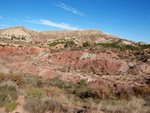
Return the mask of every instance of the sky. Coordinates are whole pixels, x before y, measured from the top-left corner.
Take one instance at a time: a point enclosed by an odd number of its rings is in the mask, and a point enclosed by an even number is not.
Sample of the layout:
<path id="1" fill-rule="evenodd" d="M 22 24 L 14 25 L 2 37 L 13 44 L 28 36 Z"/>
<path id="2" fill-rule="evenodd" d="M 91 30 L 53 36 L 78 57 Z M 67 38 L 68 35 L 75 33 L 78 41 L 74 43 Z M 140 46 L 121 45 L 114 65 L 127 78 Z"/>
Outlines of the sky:
<path id="1" fill-rule="evenodd" d="M 142 42 L 150 43 L 150 0 L 0 0 L 0 29 L 3 29 L 11 27 L 23 26 L 29 29 L 39 31 L 63 30 L 91 30 L 96 29 L 108 34 L 111 34 L 119 37 L 125 39 L 137 42 L 144 41 Z"/>

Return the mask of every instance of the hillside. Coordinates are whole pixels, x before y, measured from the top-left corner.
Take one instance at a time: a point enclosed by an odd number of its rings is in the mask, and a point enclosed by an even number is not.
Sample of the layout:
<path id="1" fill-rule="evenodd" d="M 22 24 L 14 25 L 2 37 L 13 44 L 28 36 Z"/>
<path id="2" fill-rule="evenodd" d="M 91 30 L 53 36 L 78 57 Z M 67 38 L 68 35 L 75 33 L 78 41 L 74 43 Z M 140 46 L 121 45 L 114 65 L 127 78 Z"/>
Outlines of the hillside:
<path id="1" fill-rule="evenodd" d="M 42 113 L 47 111 L 56 112 L 87 113 L 109 113 L 107 112 L 122 113 L 130 112 L 133 113 L 136 109 L 140 113 L 149 113 L 150 101 L 150 45 L 145 43 L 138 43 L 120 38 L 116 36 L 105 34 L 98 30 L 70 31 L 47 31 L 39 32 L 30 30 L 23 27 L 13 27 L 15 28 L 1 29 L 0 32 L 0 95 L 0 112 L 11 111 L 9 107 L 6 103 L 10 102 L 14 102 L 16 105 L 14 112 L 37 113 Z M 14 95 L 18 96 L 13 100 Z M 12 92 L 15 94 L 11 97 Z M 1 98 L 3 94 L 5 98 Z M 134 105 L 133 106 L 134 102 L 138 104 Z M 40 106 L 36 106 L 40 103 Z"/>

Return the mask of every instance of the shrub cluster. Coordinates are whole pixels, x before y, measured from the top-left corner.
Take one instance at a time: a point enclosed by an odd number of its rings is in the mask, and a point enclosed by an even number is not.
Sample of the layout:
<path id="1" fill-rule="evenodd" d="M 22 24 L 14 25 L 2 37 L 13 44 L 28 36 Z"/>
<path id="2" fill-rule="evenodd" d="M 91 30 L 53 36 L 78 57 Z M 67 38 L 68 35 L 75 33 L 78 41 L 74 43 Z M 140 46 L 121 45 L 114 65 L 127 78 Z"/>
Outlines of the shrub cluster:
<path id="1" fill-rule="evenodd" d="M 6 84 L 1 86 L 0 87 L 0 107 L 5 107 L 5 110 L 9 112 L 10 111 L 11 112 L 16 109 L 17 105 L 16 101 L 18 97 L 18 93 L 15 86 L 10 86 Z"/>
<path id="2" fill-rule="evenodd" d="M 9 81 L 7 80 L 13 81 L 20 87 L 22 87 L 24 83 L 24 81 L 22 77 L 22 75 L 18 74 L 8 74 L 0 73 L 0 83 L 3 81 Z"/>
<path id="3" fill-rule="evenodd" d="M 116 43 L 99 43 L 95 44 L 95 46 L 100 45 L 104 46 L 102 47 L 111 48 L 118 48 L 122 51 L 129 50 L 137 50 L 135 51 L 139 50 L 139 47 L 137 47 L 130 45 L 119 45 Z"/>
<path id="4" fill-rule="evenodd" d="M 65 44 L 65 42 L 63 41 L 54 41 L 54 42 L 47 44 L 50 46 L 55 46 L 59 44 Z"/>
<path id="5" fill-rule="evenodd" d="M 70 47 L 76 44 L 75 43 L 75 42 L 71 40 L 72 41 L 66 41 L 64 46 L 65 48 Z"/>
<path id="6" fill-rule="evenodd" d="M 47 45 L 51 46 L 55 46 L 59 44 L 65 44 L 64 47 L 69 47 L 76 44 L 75 43 L 73 40 L 66 40 L 68 41 L 64 40 L 60 40 L 62 41 L 55 41 Z"/>
<path id="7" fill-rule="evenodd" d="M 89 42 L 85 42 L 84 44 L 83 42 L 83 47 L 89 47 L 90 46 Z"/>
<path id="8" fill-rule="evenodd" d="M 150 48 L 150 44 L 146 44 L 148 45 L 138 45 L 143 49 L 145 49 Z"/>
<path id="9" fill-rule="evenodd" d="M 43 113 L 49 111 L 56 113 L 54 112 L 64 112 L 64 108 L 63 105 L 67 103 L 68 104 L 72 103 L 70 104 L 76 105 L 78 104 L 83 107 L 84 106 L 88 107 L 87 103 L 92 101 L 93 102 L 98 102 L 102 100 L 126 100 L 130 99 L 131 96 L 142 97 L 144 98 L 149 96 L 150 94 L 150 87 L 137 87 L 130 89 L 124 89 L 126 88 L 119 89 L 106 83 L 107 84 L 99 85 L 101 86 L 96 88 L 94 87 L 90 87 L 86 80 L 82 80 L 77 83 L 73 83 L 60 80 L 59 77 L 57 77 L 53 79 L 49 79 L 45 80 L 39 77 L 31 76 L 26 76 L 26 79 L 24 79 L 24 87 L 22 87 L 26 92 L 24 96 L 25 96 L 25 102 L 24 109 L 30 112 L 35 113 Z M 17 105 L 16 101 L 18 97 L 17 87 L 18 85 L 12 86 L 14 85 L 2 84 L 2 82 L 1 82 L 0 89 L 0 107 L 5 107 L 6 111 L 12 111 L 16 109 Z M 20 82 L 15 82 L 17 81 L 19 77 L 15 75 L 14 76 L 6 75 L 6 77 L 2 76 L 0 76 L 2 78 L 1 81 L 3 80 L 9 80 L 14 81 L 14 83 L 18 84 Z"/>

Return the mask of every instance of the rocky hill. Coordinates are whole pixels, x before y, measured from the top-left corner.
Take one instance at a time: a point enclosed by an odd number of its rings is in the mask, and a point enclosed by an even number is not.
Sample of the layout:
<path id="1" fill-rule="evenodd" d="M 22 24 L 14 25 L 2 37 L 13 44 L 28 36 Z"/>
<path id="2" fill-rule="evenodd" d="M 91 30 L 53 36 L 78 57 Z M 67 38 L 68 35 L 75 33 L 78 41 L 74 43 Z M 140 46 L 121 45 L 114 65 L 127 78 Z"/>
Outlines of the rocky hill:
<path id="1" fill-rule="evenodd" d="M 12 36 L 16 36 L 17 38 L 20 37 L 25 37 L 28 42 L 29 40 L 30 42 L 31 38 L 36 38 L 47 41 L 51 40 L 62 39 L 62 38 L 69 39 L 73 39 L 71 38 L 78 40 L 80 42 L 90 41 L 91 42 L 105 42 L 116 41 L 120 38 L 119 37 L 107 34 L 104 33 L 98 30 L 92 30 L 76 31 L 65 31 L 67 30 L 61 31 L 47 31 L 39 32 L 30 30 L 23 27 L 13 27 L 15 28 L 2 29 L 0 32 L 0 37 L 3 38 L 7 38 L 11 39 Z"/>
<path id="2" fill-rule="evenodd" d="M 88 113 L 95 112 L 99 113 L 118 112 L 122 113 L 134 111 L 139 109 L 139 113 L 149 113 L 149 102 L 145 101 L 144 99 L 149 99 L 150 91 L 150 45 L 145 43 L 137 43 L 114 36 L 102 33 L 101 31 L 96 30 L 74 31 L 47 31 L 39 32 L 30 30 L 23 27 L 14 27 L 16 28 L 2 29 L 0 31 L 0 102 L 0 112 L 11 111 L 5 101 L 14 102 L 21 102 L 18 106 L 15 112 L 36 112 L 36 109 L 42 110 L 38 112 L 44 112 L 49 110 L 53 112 L 72 112 L 84 112 Z M 14 96 L 15 95 L 19 95 L 18 100 L 12 101 Z M 137 106 L 129 107 L 135 102 L 132 100 L 137 100 Z M 107 100 L 110 100 L 111 105 L 102 103 Z M 132 101 L 124 101 L 126 105 L 125 107 L 121 100 L 131 100 Z M 1 99 L 1 95 L 5 95 L 6 99 Z M 12 84 L 16 88 L 9 89 Z M 16 93 L 12 97 L 12 91 Z M 42 106 L 36 106 L 40 102 Z M 120 109 L 115 107 L 122 105 Z M 8 93 L 2 94 L 5 90 Z M 137 99 L 130 99 L 134 96 Z M 139 97 L 143 99 L 139 101 Z M 109 109 L 110 105 L 113 109 Z M 26 107 L 23 107 L 24 103 Z M 46 100 L 48 98 L 51 100 Z"/>

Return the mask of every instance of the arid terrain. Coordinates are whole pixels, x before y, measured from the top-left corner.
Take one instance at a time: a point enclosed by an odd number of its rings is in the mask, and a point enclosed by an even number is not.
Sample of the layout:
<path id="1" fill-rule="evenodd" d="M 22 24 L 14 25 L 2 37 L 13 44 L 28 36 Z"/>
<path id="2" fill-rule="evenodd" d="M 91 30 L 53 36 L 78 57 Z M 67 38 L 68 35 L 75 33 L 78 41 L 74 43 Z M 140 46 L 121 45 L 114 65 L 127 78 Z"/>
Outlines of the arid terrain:
<path id="1" fill-rule="evenodd" d="M 30 30 L 23 27 L 13 27 L 15 28 L 0 29 L 0 113 L 6 112 L 19 113 L 150 113 L 150 45 L 143 42 L 138 43 L 120 38 L 112 35 L 106 34 L 98 30 L 70 31 L 47 31 L 39 32 Z"/>

